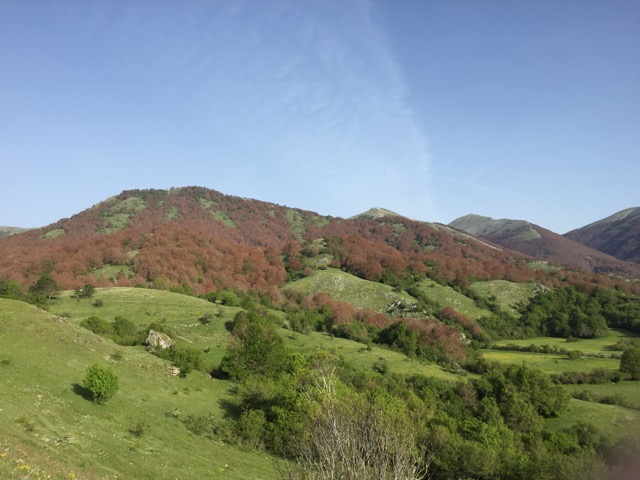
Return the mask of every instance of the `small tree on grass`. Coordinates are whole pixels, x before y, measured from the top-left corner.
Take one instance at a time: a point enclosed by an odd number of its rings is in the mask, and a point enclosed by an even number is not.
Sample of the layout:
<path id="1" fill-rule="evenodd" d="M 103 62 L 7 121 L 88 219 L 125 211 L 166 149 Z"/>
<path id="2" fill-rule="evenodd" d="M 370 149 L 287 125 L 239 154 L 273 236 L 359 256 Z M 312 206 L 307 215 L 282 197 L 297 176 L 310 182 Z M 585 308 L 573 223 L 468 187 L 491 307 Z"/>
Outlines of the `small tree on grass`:
<path id="1" fill-rule="evenodd" d="M 119 380 L 115 373 L 110 369 L 101 367 L 96 364 L 92 364 L 87 370 L 83 382 L 83 386 L 91 392 L 93 402 L 99 404 L 103 404 L 113 396 L 119 390 Z"/>

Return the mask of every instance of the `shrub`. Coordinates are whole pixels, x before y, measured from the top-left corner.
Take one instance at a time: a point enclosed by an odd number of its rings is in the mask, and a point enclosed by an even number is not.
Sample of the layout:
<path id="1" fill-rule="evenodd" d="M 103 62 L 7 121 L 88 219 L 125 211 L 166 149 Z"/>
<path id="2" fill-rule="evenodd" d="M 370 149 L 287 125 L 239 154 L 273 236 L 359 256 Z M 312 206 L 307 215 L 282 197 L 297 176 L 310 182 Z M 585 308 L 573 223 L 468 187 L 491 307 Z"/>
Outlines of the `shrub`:
<path id="1" fill-rule="evenodd" d="M 101 367 L 97 364 L 93 364 L 87 368 L 85 377 L 83 380 L 83 386 L 90 391 L 93 401 L 98 404 L 103 404 L 112 397 L 119 390 L 119 380 L 116 374 L 111 369 Z"/>
<path id="2" fill-rule="evenodd" d="M 629 374 L 631 379 L 636 380 L 640 380 L 640 348 L 632 348 L 634 349 L 625 350 L 621 357 L 620 366 L 620 371 Z"/>
<path id="3" fill-rule="evenodd" d="M 113 331 L 113 326 L 109 322 L 102 318 L 97 316 L 91 316 L 81 322 L 81 326 L 88 329 L 97 334 L 102 335 L 111 334 Z"/>
<path id="4" fill-rule="evenodd" d="M 576 360 L 581 358 L 582 354 L 582 352 L 578 350 L 572 350 L 567 352 L 567 356 L 569 360 Z"/>

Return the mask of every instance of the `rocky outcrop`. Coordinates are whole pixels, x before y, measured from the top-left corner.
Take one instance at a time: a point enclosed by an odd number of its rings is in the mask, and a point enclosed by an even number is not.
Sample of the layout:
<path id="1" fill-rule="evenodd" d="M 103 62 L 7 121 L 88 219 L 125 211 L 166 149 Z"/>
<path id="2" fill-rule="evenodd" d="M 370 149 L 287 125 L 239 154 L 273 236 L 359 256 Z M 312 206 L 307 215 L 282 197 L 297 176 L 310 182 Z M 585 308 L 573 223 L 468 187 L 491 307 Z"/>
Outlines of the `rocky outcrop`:
<path id="1" fill-rule="evenodd" d="M 172 339 L 167 335 L 163 333 L 154 330 L 150 330 L 145 343 L 148 351 L 154 351 L 166 349 L 171 347 L 174 343 Z"/>

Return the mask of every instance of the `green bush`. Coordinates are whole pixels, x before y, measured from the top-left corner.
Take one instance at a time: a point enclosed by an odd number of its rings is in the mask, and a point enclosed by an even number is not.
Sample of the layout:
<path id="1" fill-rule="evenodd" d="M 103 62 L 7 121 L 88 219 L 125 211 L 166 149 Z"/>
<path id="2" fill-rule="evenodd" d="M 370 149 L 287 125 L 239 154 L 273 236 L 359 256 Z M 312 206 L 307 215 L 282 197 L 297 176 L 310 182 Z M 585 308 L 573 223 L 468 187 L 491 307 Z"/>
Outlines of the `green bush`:
<path id="1" fill-rule="evenodd" d="M 98 404 L 103 404 L 113 396 L 119 390 L 119 380 L 116 374 L 111 369 L 101 367 L 96 364 L 92 364 L 87 370 L 83 382 L 83 386 L 91 393 L 93 401 Z"/>
<path id="2" fill-rule="evenodd" d="M 620 372 L 628 373 L 633 380 L 640 380 L 640 348 L 635 348 L 633 349 L 625 350 L 621 357 L 620 366 Z"/>
<path id="3" fill-rule="evenodd" d="M 106 320 L 100 317 L 96 316 L 92 316 L 82 321 L 80 325 L 85 328 L 92 331 L 94 333 L 101 335 L 107 335 L 113 333 L 113 325 Z"/>

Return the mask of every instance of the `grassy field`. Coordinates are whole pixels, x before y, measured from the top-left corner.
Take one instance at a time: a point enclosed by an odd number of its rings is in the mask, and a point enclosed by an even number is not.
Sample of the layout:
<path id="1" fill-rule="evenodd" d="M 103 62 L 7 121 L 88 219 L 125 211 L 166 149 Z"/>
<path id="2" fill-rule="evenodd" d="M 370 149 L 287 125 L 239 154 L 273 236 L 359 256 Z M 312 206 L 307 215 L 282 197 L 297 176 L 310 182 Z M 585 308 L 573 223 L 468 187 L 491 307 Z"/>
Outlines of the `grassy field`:
<path id="1" fill-rule="evenodd" d="M 498 361 L 502 363 L 514 364 L 523 364 L 540 369 L 550 374 L 566 372 L 589 372 L 596 368 L 603 368 L 611 370 L 618 370 L 620 361 L 618 359 L 606 358 L 584 357 L 574 360 L 569 360 L 566 355 L 558 354 L 540 354 L 536 353 L 496 350 L 492 350 L 483 350 L 483 357 L 489 361 Z"/>
<path id="2" fill-rule="evenodd" d="M 579 350 L 586 353 L 605 354 L 622 354 L 618 351 L 616 351 L 612 348 L 620 339 L 637 337 L 638 335 L 627 331 L 615 329 L 609 329 L 608 336 L 591 339 L 583 339 L 571 342 L 567 342 L 565 338 L 549 337 L 539 337 L 516 340 L 503 340 L 494 343 L 499 346 L 514 345 L 523 346 L 536 345 L 546 345 L 558 348 L 563 348 L 567 350 Z"/>
<path id="3" fill-rule="evenodd" d="M 606 405 L 573 399 L 569 403 L 568 411 L 559 417 L 546 420 L 546 427 L 551 430 L 563 430 L 579 422 L 586 422 L 597 427 L 603 435 L 612 439 L 619 438 L 631 433 L 636 432 L 640 423 L 640 411 L 625 408 L 613 405 Z"/>
<path id="4" fill-rule="evenodd" d="M 622 381 L 624 382 L 592 385 L 587 384 L 575 385 L 566 385 L 566 388 L 571 392 L 581 392 L 586 391 L 590 393 L 601 397 L 610 396 L 619 396 L 632 407 L 635 409 L 640 410 L 640 381 Z"/>
<path id="5" fill-rule="evenodd" d="M 206 373 L 194 372 L 184 379 L 167 375 L 167 362 L 148 354 L 142 347 L 120 347 L 78 326 L 72 321 L 61 322 L 58 317 L 21 302 L 0 299 L 0 328 L 3 344 L 0 362 L 0 475 L 4 478 L 56 478 L 100 479 L 249 478 L 275 478 L 272 459 L 255 451 L 246 451 L 215 441 L 197 437 L 186 430 L 180 419 L 188 415 L 225 415 L 222 403 L 232 395 L 230 383 L 213 379 Z M 87 367 L 94 362 L 112 368 L 120 378 L 120 390 L 105 406 L 98 406 L 84 398 L 81 383 Z M 115 350 L 123 351 L 122 359 L 114 362 L 112 355 Z M 131 433 L 137 425 L 144 425 L 143 433 L 138 435 Z"/>
<path id="6" fill-rule="evenodd" d="M 500 307 L 505 311 L 515 316 L 517 313 L 515 306 L 521 303 L 527 302 L 533 294 L 533 285 L 529 284 L 516 283 L 503 280 L 493 280 L 491 281 L 475 282 L 470 287 L 472 291 L 482 297 L 488 298 L 493 296 Z"/>
<path id="7" fill-rule="evenodd" d="M 309 276 L 290 283 L 283 288 L 284 291 L 290 290 L 300 292 L 305 295 L 312 295 L 319 292 L 326 293 L 336 300 L 347 302 L 358 308 L 364 308 L 380 312 L 385 312 L 389 304 L 399 300 L 405 300 L 411 303 L 416 300 L 408 294 L 394 292 L 392 287 L 380 283 L 364 280 L 337 269 L 330 268 L 328 269 L 315 271 Z"/>
<path id="8" fill-rule="evenodd" d="M 427 297 L 444 307 L 450 306 L 460 313 L 472 319 L 476 320 L 482 316 L 486 316 L 492 314 L 488 310 L 482 309 L 477 306 L 473 300 L 458 292 L 452 288 L 447 286 L 441 285 L 428 278 L 419 282 L 418 287 L 425 293 Z"/>

